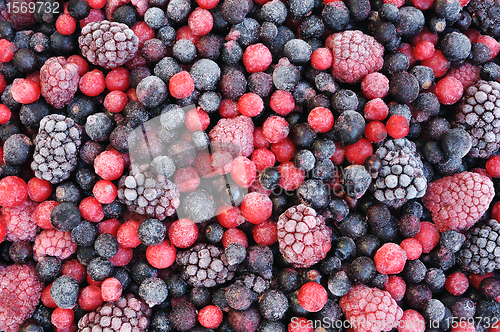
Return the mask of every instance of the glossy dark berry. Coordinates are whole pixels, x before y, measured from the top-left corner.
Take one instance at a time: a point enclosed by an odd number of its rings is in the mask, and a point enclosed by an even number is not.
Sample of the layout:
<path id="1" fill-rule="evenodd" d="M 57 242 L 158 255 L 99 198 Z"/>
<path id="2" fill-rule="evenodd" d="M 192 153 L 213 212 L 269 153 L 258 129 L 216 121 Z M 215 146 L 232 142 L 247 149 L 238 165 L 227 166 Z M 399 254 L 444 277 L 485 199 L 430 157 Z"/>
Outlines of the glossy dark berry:
<path id="1" fill-rule="evenodd" d="M 89 15 L 91 8 L 89 4 L 86 0 L 70 0 L 68 4 L 68 11 L 71 16 L 77 20 L 81 20 L 85 18 Z"/>
<path id="2" fill-rule="evenodd" d="M 357 238 L 355 243 L 356 243 L 357 254 L 358 256 L 362 256 L 373 257 L 378 249 L 380 248 L 381 244 L 379 239 L 375 236 L 370 234 L 366 234 Z"/>
<path id="3" fill-rule="evenodd" d="M 12 60 L 17 69 L 23 73 L 28 74 L 37 69 L 38 63 L 37 57 L 35 53 L 31 49 L 27 48 L 22 48 L 17 51 L 14 56 Z"/>
<path id="4" fill-rule="evenodd" d="M 306 148 L 310 146 L 313 142 L 316 137 L 316 134 L 307 123 L 299 123 L 294 126 L 290 134 L 290 138 L 294 144 L 298 148 Z"/>
<path id="5" fill-rule="evenodd" d="M 406 71 L 409 67 L 409 60 L 407 56 L 401 52 L 392 52 L 385 56 L 384 62 L 383 71 L 389 76 Z"/>
<path id="6" fill-rule="evenodd" d="M 345 218 L 346 218 L 349 213 L 349 209 L 348 205 L 346 201 L 340 198 L 335 198 L 331 199 L 327 207 L 323 212 L 322 214 L 325 219 L 332 219 L 335 221 L 341 221 Z"/>
<path id="7" fill-rule="evenodd" d="M 404 103 L 409 103 L 415 100 L 419 93 L 419 84 L 416 78 L 412 75 L 406 72 L 399 72 L 394 75 L 390 81 L 390 91 L 391 95 L 395 98 L 397 102 Z"/>
<path id="8" fill-rule="evenodd" d="M 374 277 L 376 273 L 376 269 L 375 264 L 371 258 L 367 257 L 361 256 L 352 261 L 350 268 L 350 277 L 353 281 L 362 283 L 366 284 Z"/>
<path id="9" fill-rule="evenodd" d="M 337 257 L 341 260 L 351 260 L 355 257 L 356 253 L 356 246 L 353 240 L 349 237 L 344 236 L 339 238 L 336 241 L 336 246 L 334 250 L 334 255 Z"/>

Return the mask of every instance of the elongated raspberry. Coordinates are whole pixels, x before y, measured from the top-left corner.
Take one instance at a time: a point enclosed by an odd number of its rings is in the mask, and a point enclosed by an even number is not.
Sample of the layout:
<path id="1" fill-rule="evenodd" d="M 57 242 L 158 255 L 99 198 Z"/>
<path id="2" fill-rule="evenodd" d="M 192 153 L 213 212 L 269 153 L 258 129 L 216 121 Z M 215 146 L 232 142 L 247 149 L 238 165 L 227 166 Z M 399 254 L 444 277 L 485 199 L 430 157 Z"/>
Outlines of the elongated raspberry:
<path id="1" fill-rule="evenodd" d="M 63 260 L 75 253 L 77 248 L 77 244 L 73 240 L 71 235 L 71 231 L 63 232 L 58 230 L 52 229 L 42 231 L 37 237 L 34 244 L 33 248 L 34 256 L 35 260 L 48 255 L 56 257 Z"/>
<path id="2" fill-rule="evenodd" d="M 28 198 L 21 204 L 15 207 L 0 207 L 0 220 L 5 226 L 7 232 L 6 239 L 13 242 L 24 241 L 34 241 L 38 228 L 34 220 L 32 220 L 32 214 L 35 209 L 37 204 Z"/>
<path id="3" fill-rule="evenodd" d="M 452 230 L 459 231 L 468 229 L 476 223 L 488 208 L 495 194 L 494 190 L 493 183 L 487 176 L 472 172 L 463 172 L 461 173 L 439 179 L 430 183 L 427 190 L 426 195 L 422 197 L 422 201 L 426 207 L 432 214 L 432 219 L 440 231 Z"/>
<path id="4" fill-rule="evenodd" d="M 78 88 L 79 78 L 78 71 L 78 67 L 76 64 L 67 62 L 67 61 L 63 56 L 49 58 L 41 68 L 40 71 L 40 83 L 41 93 L 48 103 L 57 108 L 62 108 L 70 102 Z"/>
<path id="5" fill-rule="evenodd" d="M 277 223 L 279 247 L 280 251 L 288 262 L 292 263 L 297 268 L 307 268 L 325 258 L 327 253 L 331 247 L 331 229 L 325 225 L 325 221 L 323 217 L 317 214 L 315 210 L 302 204 L 287 209 L 279 218 Z"/>
<path id="6" fill-rule="evenodd" d="M 333 59 L 332 72 L 333 77 L 341 82 L 350 83 L 355 83 L 359 82 L 368 74 L 376 72 L 382 68 L 384 61 L 383 59 L 384 47 L 372 37 L 364 34 L 358 30 L 347 30 L 347 31 L 335 33 L 329 36 L 325 43 L 326 47 L 332 50 Z"/>
<path id="7" fill-rule="evenodd" d="M 396 302 L 387 291 L 384 291 L 377 288 L 371 288 L 360 284 L 352 287 L 346 295 L 341 298 L 339 304 L 347 319 L 355 332 L 373 332 L 390 331 L 397 326 L 403 315 L 403 310 L 398 306 Z"/>
<path id="8" fill-rule="evenodd" d="M 239 116 L 233 119 L 225 118 L 219 120 L 209 134 L 213 149 L 217 151 L 223 150 L 230 151 L 234 158 L 239 155 L 242 155 L 246 157 L 250 156 L 253 151 L 253 147 L 254 143 L 253 138 L 253 133 L 254 125 L 251 119 L 245 116 Z"/>
<path id="9" fill-rule="evenodd" d="M 19 331 L 19 327 L 25 320 L 31 316 L 39 302 L 41 295 L 43 284 L 37 278 L 34 267 L 29 265 L 22 265 L 14 264 L 0 270 L 0 330 L 6 332 L 14 332 Z"/>

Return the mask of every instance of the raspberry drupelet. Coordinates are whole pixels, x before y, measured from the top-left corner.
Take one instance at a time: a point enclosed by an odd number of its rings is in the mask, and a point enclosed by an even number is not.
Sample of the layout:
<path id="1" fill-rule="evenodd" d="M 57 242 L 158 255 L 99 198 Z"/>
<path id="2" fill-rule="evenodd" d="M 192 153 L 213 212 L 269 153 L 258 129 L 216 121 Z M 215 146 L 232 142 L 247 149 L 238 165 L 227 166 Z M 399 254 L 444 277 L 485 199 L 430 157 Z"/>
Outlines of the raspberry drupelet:
<path id="1" fill-rule="evenodd" d="M 285 259 L 297 268 L 306 268 L 315 264 L 326 257 L 327 252 L 331 249 L 331 229 L 325 225 L 325 221 L 323 217 L 317 214 L 315 210 L 302 204 L 287 209 L 279 218 L 277 223 L 278 231 L 278 239 L 280 252 L 284 255 Z"/>

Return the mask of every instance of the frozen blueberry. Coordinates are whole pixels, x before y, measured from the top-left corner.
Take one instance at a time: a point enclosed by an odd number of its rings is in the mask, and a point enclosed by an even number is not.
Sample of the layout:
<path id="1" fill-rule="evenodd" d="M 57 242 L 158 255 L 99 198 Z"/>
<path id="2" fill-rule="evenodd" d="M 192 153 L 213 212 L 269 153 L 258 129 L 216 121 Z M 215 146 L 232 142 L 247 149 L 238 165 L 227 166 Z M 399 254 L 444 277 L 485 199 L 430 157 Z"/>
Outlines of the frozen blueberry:
<path id="1" fill-rule="evenodd" d="M 119 248 L 119 244 L 115 236 L 111 234 L 107 233 L 103 233 L 97 237 L 94 243 L 94 249 L 98 255 L 104 258 L 111 258 L 115 256 L 118 252 Z"/>
<path id="2" fill-rule="evenodd" d="M 155 278 L 149 278 L 145 280 L 140 284 L 139 291 L 139 296 L 150 306 L 154 306 L 160 304 L 167 299 L 168 294 L 168 290 L 167 286 L 163 280 L 159 278 L 153 277 Z"/>
<path id="3" fill-rule="evenodd" d="M 63 202 L 58 205 L 52 210 L 50 215 L 51 223 L 56 229 L 63 232 L 72 230 L 74 228 L 79 225 L 82 219 L 79 208 L 75 205 L 67 202 Z"/>
<path id="4" fill-rule="evenodd" d="M 52 284 L 50 288 L 50 294 L 53 300 L 59 308 L 66 309 L 72 309 L 76 304 L 78 299 L 79 289 L 79 283 L 75 278 L 70 275 L 63 275 L 55 280 Z"/>
<path id="5" fill-rule="evenodd" d="M 56 257 L 48 256 L 40 257 L 36 265 L 36 269 L 35 270 L 38 278 L 42 281 L 46 282 L 50 282 L 56 279 L 60 274 L 62 265 L 60 260 Z"/>

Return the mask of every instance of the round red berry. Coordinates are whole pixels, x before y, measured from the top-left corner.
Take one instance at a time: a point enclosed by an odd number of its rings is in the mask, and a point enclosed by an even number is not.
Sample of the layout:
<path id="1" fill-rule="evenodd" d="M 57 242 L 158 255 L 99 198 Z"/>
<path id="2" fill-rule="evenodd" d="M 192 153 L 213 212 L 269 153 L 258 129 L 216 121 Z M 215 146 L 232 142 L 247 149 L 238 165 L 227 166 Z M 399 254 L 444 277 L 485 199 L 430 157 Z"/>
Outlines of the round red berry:
<path id="1" fill-rule="evenodd" d="M 261 72 L 268 68 L 272 61 L 272 55 L 268 48 L 264 45 L 260 43 L 256 43 L 258 44 L 253 44 L 247 47 L 243 55 L 243 63 L 248 73 L 252 73 Z"/>
<path id="2" fill-rule="evenodd" d="M 239 115 L 240 115 L 240 113 L 238 109 L 238 105 L 237 101 L 227 99 L 223 99 L 220 106 L 218 110 L 219 115 L 224 118 L 233 118 Z"/>
<path id="3" fill-rule="evenodd" d="M 289 132 L 289 126 L 287 121 L 283 117 L 279 116 L 272 116 L 267 118 L 264 122 L 262 127 L 263 131 L 263 134 L 269 142 L 274 143 L 278 143 L 284 140 L 288 136 Z"/>
<path id="4" fill-rule="evenodd" d="M 11 116 L 11 112 L 9 108 L 3 104 L 0 104 L 0 124 L 4 124 L 8 122 L 10 120 Z M 1 91 L 0 93 L 2 93 Z"/>
<path id="5" fill-rule="evenodd" d="M 123 67 L 119 67 L 110 71 L 105 78 L 105 84 L 107 89 L 111 91 L 118 90 L 124 92 L 129 88 L 130 84 L 129 77 L 130 73 L 127 69 Z"/>
<path id="6" fill-rule="evenodd" d="M 265 168 L 269 167 L 273 167 L 276 162 L 276 159 L 274 155 L 269 149 L 265 148 L 259 148 L 254 150 L 251 156 L 251 160 L 255 165 L 257 170 L 262 172 Z"/>
<path id="7" fill-rule="evenodd" d="M 398 245 L 394 243 L 386 243 L 381 247 L 379 248 L 375 254 L 374 259 L 375 264 L 378 272 L 384 274 L 397 274 L 403 271 L 407 258 L 405 251 Z"/>
<path id="8" fill-rule="evenodd" d="M 202 326 L 206 328 L 213 329 L 217 328 L 219 326 L 223 319 L 223 314 L 221 310 L 217 306 L 213 305 L 209 305 L 203 308 L 202 308 L 198 314 L 198 320 Z"/>
<path id="9" fill-rule="evenodd" d="M 223 227 L 228 228 L 234 228 L 242 224 L 245 220 L 243 216 L 239 207 L 235 206 L 231 207 L 232 206 L 223 205 L 217 209 L 217 220 Z"/>
<path id="10" fill-rule="evenodd" d="M 105 89 L 105 83 L 104 74 L 99 69 L 95 69 L 85 74 L 80 78 L 79 87 L 82 93 L 88 96 L 93 97 L 97 96 L 102 93 Z"/>
<path id="11" fill-rule="evenodd" d="M 191 192 L 197 189 L 201 182 L 200 177 L 198 173 L 195 168 L 191 167 L 181 168 L 176 171 L 174 177 L 174 182 L 179 190 L 179 191 L 184 193 Z"/>
<path id="12" fill-rule="evenodd" d="M 379 121 L 370 121 L 365 127 L 364 136 L 372 143 L 378 143 L 384 140 L 387 136 L 387 130 L 384 124 Z"/>
<path id="13" fill-rule="evenodd" d="M 415 46 L 414 51 L 415 59 L 420 60 L 424 60 L 428 59 L 432 57 L 435 51 L 435 48 L 433 43 L 425 40 L 420 42 Z"/>
<path id="14" fill-rule="evenodd" d="M 104 214 L 102 206 L 100 202 L 94 197 L 85 197 L 78 206 L 83 219 L 94 222 L 100 222 L 104 218 Z"/>
<path id="15" fill-rule="evenodd" d="M 29 104 L 34 102 L 39 99 L 40 95 L 40 88 L 38 84 L 30 79 L 26 79 L 16 78 L 13 82 L 11 88 L 11 93 L 14 100 L 19 103 L 25 104 Z"/>
<path id="16" fill-rule="evenodd" d="M 37 178 L 38 177 L 34 177 L 29 180 L 27 185 L 28 193 L 31 200 L 36 202 L 40 202 L 44 201 L 49 198 L 52 193 L 52 185 L 49 181 Z"/>
<path id="17" fill-rule="evenodd" d="M 284 116 L 292 112 L 295 107 L 295 101 L 292 94 L 290 92 L 282 90 L 276 90 L 271 96 L 269 103 L 269 105 L 273 111 L 280 115 Z"/>
<path id="18" fill-rule="evenodd" d="M 241 206 L 241 211 L 244 218 L 251 223 L 256 224 L 260 223 L 266 220 L 271 216 L 272 212 L 272 207 L 273 205 L 271 199 L 267 196 L 263 194 L 255 192 L 247 194 L 243 199 Z"/>
<path id="19" fill-rule="evenodd" d="M 308 123 L 313 130 L 318 133 L 325 133 L 329 131 L 333 126 L 334 122 L 334 118 L 332 112 L 328 109 L 324 107 L 316 107 L 309 113 L 308 118 Z"/>
<path id="20" fill-rule="evenodd" d="M 93 190 L 94 197 L 96 198 L 99 203 L 104 204 L 109 204 L 114 201 L 117 195 L 117 189 L 116 187 L 111 181 L 107 180 L 100 180 L 94 185 Z"/>
<path id="21" fill-rule="evenodd" d="M 119 280 L 115 278 L 111 277 L 104 280 L 101 285 L 101 291 L 102 299 L 105 301 L 109 302 L 113 302 L 119 299 L 122 293 L 123 289 L 123 288 Z"/>
<path id="22" fill-rule="evenodd" d="M 122 157 L 118 152 L 114 151 L 104 151 L 98 155 L 95 159 L 94 164 L 95 173 L 105 180 L 115 180 L 119 178 L 122 174 L 124 169 L 124 161 Z"/>
<path id="23" fill-rule="evenodd" d="M 249 188 L 255 180 L 256 176 L 256 167 L 254 163 L 246 157 L 241 156 L 234 159 L 231 164 L 231 177 L 235 183 L 244 188 Z"/>
<path id="24" fill-rule="evenodd" d="M 451 294 L 457 296 L 459 296 L 465 293 L 469 286 L 469 280 L 466 275 L 461 272 L 456 272 L 451 274 L 446 278 L 445 285 L 446 290 Z"/>
<path id="25" fill-rule="evenodd" d="M 463 86 L 461 82 L 457 79 L 453 77 L 445 77 L 436 84 L 434 92 L 438 99 L 440 103 L 446 105 L 450 105 L 454 104 L 460 100 L 462 96 L 463 92 Z"/>
<path id="26" fill-rule="evenodd" d="M 0 206 L 7 207 L 14 207 L 19 205 L 25 201 L 28 196 L 28 187 L 24 180 L 16 176 L 9 176 L 0 180 Z"/>
<path id="27" fill-rule="evenodd" d="M 243 115 L 250 117 L 256 116 L 262 112 L 264 108 L 264 104 L 262 98 L 255 93 L 249 92 L 240 97 L 237 104 L 239 112 Z"/>
<path id="28" fill-rule="evenodd" d="M 499 178 L 500 176 L 500 156 L 495 155 L 495 156 L 490 157 L 486 163 L 486 169 L 489 175 L 494 178 Z"/>
<path id="29" fill-rule="evenodd" d="M 72 55 L 67 59 L 68 63 L 73 63 L 77 65 L 78 69 L 77 71 L 79 76 L 83 76 L 87 71 L 88 73 L 89 66 L 88 62 L 82 57 L 78 55 Z"/>
<path id="30" fill-rule="evenodd" d="M 69 327 L 73 323 L 74 317 L 74 313 L 72 309 L 67 309 L 57 308 L 52 312 L 51 319 L 51 323 L 58 328 L 61 329 Z"/>
<path id="31" fill-rule="evenodd" d="M 355 164 L 362 165 L 367 157 L 373 154 L 373 147 L 371 143 L 366 138 L 362 138 L 356 143 L 345 147 L 345 157 L 351 164 Z"/>
<path id="32" fill-rule="evenodd" d="M 174 98 L 179 99 L 183 99 L 189 97 L 193 93 L 194 89 L 194 81 L 189 72 L 185 71 L 181 71 L 181 72 L 174 74 L 169 81 L 169 89 L 170 93 Z"/>
<path id="33" fill-rule="evenodd" d="M 314 282 L 308 282 L 301 287 L 298 292 L 298 300 L 301 307 L 310 312 L 316 312 L 322 309 L 325 305 L 328 299 L 328 294 L 324 287 L 318 283 Z"/>
<path id="34" fill-rule="evenodd" d="M 321 70 L 325 70 L 331 67 L 333 59 L 332 53 L 330 49 L 326 48 L 319 48 L 314 51 L 313 52 L 311 56 L 311 65 L 314 69 Z"/>
<path id="35" fill-rule="evenodd" d="M 440 50 L 436 50 L 433 55 L 429 58 L 421 62 L 421 65 L 426 66 L 432 69 L 434 73 L 435 78 L 439 78 L 444 76 L 449 69 L 451 64 L 444 56 Z"/>
<path id="36" fill-rule="evenodd" d="M 421 222 L 420 230 L 418 234 L 414 238 L 419 241 L 422 246 L 422 253 L 428 253 L 438 245 L 440 236 L 438 228 L 433 223 L 424 221 L 425 222 Z"/>
<path id="37" fill-rule="evenodd" d="M 70 275 L 73 277 L 80 283 L 84 281 L 86 276 L 86 269 L 77 259 L 73 259 L 71 260 L 67 260 L 63 263 L 61 271 L 62 275 Z"/>
<path id="38" fill-rule="evenodd" d="M 67 14 L 62 14 L 57 18 L 56 23 L 56 28 L 57 30 L 60 34 L 69 36 L 70 35 L 75 31 L 76 27 L 76 21 L 71 15 Z"/>
<path id="39" fill-rule="evenodd" d="M 3 93 L 7 85 L 6 81 L 3 75 L 1 73 L 0 76 L 0 93 Z"/>
<path id="40" fill-rule="evenodd" d="M 417 311 L 410 309 L 404 311 L 401 319 L 398 324 L 397 329 L 400 332 L 424 332 L 426 329 L 426 322 L 423 316 Z"/>
<path id="41" fill-rule="evenodd" d="M 293 156 L 295 151 L 295 147 L 291 140 L 287 137 L 282 141 L 278 143 L 273 143 L 271 146 L 271 150 L 272 152 L 275 156 L 277 161 L 281 163 L 287 162 L 287 161 L 291 160 Z"/>
<path id="42" fill-rule="evenodd" d="M 102 305 L 103 301 L 100 288 L 96 286 L 87 286 L 82 289 L 79 295 L 78 299 L 78 303 L 80 307 L 84 310 L 89 311 L 93 311 Z"/>
<path id="43" fill-rule="evenodd" d="M 305 171 L 300 169 L 296 168 L 293 162 L 286 162 L 281 164 L 278 168 L 280 175 L 280 180 L 279 185 L 284 189 L 288 191 L 292 191 L 297 189 L 304 182 L 305 178 Z"/>
<path id="44" fill-rule="evenodd" d="M 202 8 L 207 9 L 211 9 L 215 7 L 219 2 L 219 0 L 197 0 L 197 4 Z"/>
<path id="45" fill-rule="evenodd" d="M 120 226 L 117 233 L 117 239 L 118 243 L 126 248 L 134 248 L 142 244 L 138 237 L 137 230 L 141 223 L 137 221 L 129 220 L 131 221 L 127 221 Z"/>
<path id="46" fill-rule="evenodd" d="M 226 230 L 224 234 L 222 239 L 222 243 L 224 248 L 228 246 L 229 244 L 234 243 L 239 243 L 243 245 L 246 249 L 248 246 L 248 240 L 244 232 L 237 228 L 231 228 L 227 230 Z"/>
<path id="47" fill-rule="evenodd" d="M 212 30 L 213 24 L 213 19 L 212 15 L 208 10 L 198 7 L 190 14 L 188 20 L 188 24 L 193 34 L 197 36 L 203 36 L 207 34 Z"/>
<path id="48" fill-rule="evenodd" d="M 196 240 L 198 236 L 198 228 L 195 223 L 191 220 L 187 218 L 182 218 L 173 222 L 169 229 L 168 234 L 171 244 L 178 248 L 187 248 L 191 246 Z"/>
<path id="49" fill-rule="evenodd" d="M 265 245 L 269 246 L 277 242 L 278 238 L 277 224 L 271 220 L 267 220 L 263 222 L 254 226 L 252 232 L 253 238 L 257 244 Z"/>
<path id="50" fill-rule="evenodd" d="M 405 294 L 406 290 L 406 284 L 404 280 L 399 276 L 395 275 L 390 275 L 387 281 L 384 286 L 384 290 L 388 292 L 394 300 L 398 301 L 402 300 Z"/>
<path id="51" fill-rule="evenodd" d="M 494 58 L 499 54 L 500 50 L 500 44 L 497 40 L 490 36 L 486 35 L 481 35 L 477 38 L 476 43 L 480 43 L 485 44 L 489 48 L 491 52 L 491 56 L 490 61 Z"/>
<path id="52" fill-rule="evenodd" d="M 134 254 L 134 252 L 132 248 L 125 248 L 119 245 L 119 249 L 117 253 L 113 257 L 109 259 L 113 264 L 115 266 L 125 266 L 131 261 Z"/>
<path id="53" fill-rule="evenodd" d="M 288 332 L 314 332 L 315 330 L 312 325 L 311 321 L 303 317 L 293 317 L 287 328 Z"/>
<path id="54" fill-rule="evenodd" d="M 392 115 L 388 120 L 386 124 L 386 127 L 388 135 L 395 139 L 397 139 L 405 137 L 409 132 L 409 126 L 410 128 L 409 122 L 404 116 L 398 115 Z"/>
<path id="55" fill-rule="evenodd" d="M 113 113 L 118 113 L 124 110 L 125 107 L 128 101 L 128 97 L 127 94 L 122 91 L 116 90 L 107 94 L 104 100 L 103 104 L 106 109 L 107 110 Z"/>
<path id="56" fill-rule="evenodd" d="M 388 95 L 389 89 L 389 79 L 384 75 L 378 72 L 374 72 L 369 74 L 364 77 L 361 83 L 361 90 L 364 96 L 369 99 L 382 98 Z"/>
<path id="57" fill-rule="evenodd" d="M 0 62 L 2 62 L 6 63 L 11 61 L 14 56 L 16 51 L 17 51 L 17 47 L 12 43 L 6 39 L 0 39 Z"/>
<path id="58" fill-rule="evenodd" d="M 373 121 L 381 121 L 385 119 L 387 117 L 388 113 L 388 107 L 386 103 L 381 99 L 380 98 L 376 98 L 367 102 L 367 103 L 364 108 L 364 116 L 366 120 Z"/>
<path id="59" fill-rule="evenodd" d="M 200 108 L 194 108 L 190 110 L 186 113 L 185 124 L 187 128 L 190 132 L 201 130 L 203 131 L 207 129 L 210 123 L 210 118 L 208 114 Z"/>
<path id="60" fill-rule="evenodd" d="M 98 224 L 98 228 L 99 234 L 107 233 L 111 234 L 116 237 L 117 237 L 118 231 L 122 224 L 118 219 L 113 218 L 113 219 L 104 220 L 102 221 Z"/>
<path id="61" fill-rule="evenodd" d="M 146 251 L 146 258 L 149 263 L 154 267 L 158 269 L 163 269 L 167 268 L 172 265 L 175 261 L 176 255 L 176 249 L 169 241 L 165 240 L 161 243 L 153 246 L 149 246 Z"/>
<path id="62" fill-rule="evenodd" d="M 407 256 L 408 260 L 413 260 L 417 259 L 421 256 L 422 252 L 422 246 L 419 241 L 413 238 L 407 238 L 400 243 L 401 248 L 405 251 Z"/>

